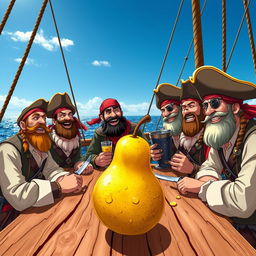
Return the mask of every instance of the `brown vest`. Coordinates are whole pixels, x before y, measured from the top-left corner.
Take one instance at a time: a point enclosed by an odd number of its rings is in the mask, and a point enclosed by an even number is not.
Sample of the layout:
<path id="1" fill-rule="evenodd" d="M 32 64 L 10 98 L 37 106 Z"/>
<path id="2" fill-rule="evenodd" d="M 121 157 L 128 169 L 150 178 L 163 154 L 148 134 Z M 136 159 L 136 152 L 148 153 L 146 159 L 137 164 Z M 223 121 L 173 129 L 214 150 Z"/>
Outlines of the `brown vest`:
<path id="1" fill-rule="evenodd" d="M 29 150 L 26 152 L 24 152 L 22 142 L 21 136 L 17 134 L 0 143 L 1 144 L 8 143 L 12 145 L 17 149 L 20 154 L 22 166 L 21 170 L 23 175 L 27 181 L 36 173 L 39 168 L 34 158 L 30 152 Z M 0 196 L 4 196 L 2 194 L 1 187 L 0 190 Z"/>

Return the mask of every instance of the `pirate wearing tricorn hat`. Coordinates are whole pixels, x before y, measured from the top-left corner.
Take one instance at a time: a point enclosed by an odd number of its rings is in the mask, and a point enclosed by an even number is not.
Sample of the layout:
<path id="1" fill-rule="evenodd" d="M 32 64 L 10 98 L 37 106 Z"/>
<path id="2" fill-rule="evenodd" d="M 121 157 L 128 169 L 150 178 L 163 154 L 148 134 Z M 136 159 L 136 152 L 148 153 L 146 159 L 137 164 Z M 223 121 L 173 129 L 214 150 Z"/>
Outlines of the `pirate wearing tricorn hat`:
<path id="1" fill-rule="evenodd" d="M 170 130 L 171 134 L 175 147 L 170 150 L 176 152 L 179 146 L 179 139 L 181 131 L 182 121 L 182 115 L 180 106 L 181 100 L 180 102 L 181 96 L 181 89 L 175 86 L 168 83 L 159 84 L 154 91 L 156 98 L 156 104 L 157 108 L 161 111 L 161 113 L 163 120 L 163 129 Z M 162 154 L 160 149 L 154 149 L 158 146 L 155 144 L 151 146 L 151 157 L 155 162 L 161 159 Z"/>
<path id="2" fill-rule="evenodd" d="M 207 202 L 208 206 L 213 210 L 224 215 L 231 217 L 235 226 L 242 235 L 256 248 L 256 205 L 254 196 L 256 192 L 256 160 L 255 156 L 256 126 L 254 118 L 256 117 L 256 106 L 245 104 L 243 100 L 247 100 L 256 98 L 256 85 L 249 82 L 239 80 L 231 76 L 212 66 L 203 66 L 196 70 L 190 80 L 197 90 L 203 99 L 203 106 L 206 117 L 204 121 L 206 125 L 204 136 L 204 141 L 211 149 L 209 153 L 208 159 L 204 162 L 196 176 L 197 179 L 207 176 L 212 176 L 212 179 L 202 184 L 198 188 L 199 196 L 202 200 Z M 194 180 L 189 178 L 185 178 L 178 183 L 178 189 L 183 193 L 189 192 Z"/>
<path id="3" fill-rule="evenodd" d="M 203 136 L 204 126 L 202 122 L 201 122 L 204 118 L 202 106 L 202 101 L 200 97 L 195 89 L 191 84 L 192 83 L 189 80 L 185 81 L 181 81 L 181 99 L 182 123 L 182 131 L 180 137 L 179 151 L 175 153 L 170 162 L 173 170 L 188 174 L 191 177 L 195 177 L 194 176 L 199 169 L 201 165 L 206 159 L 207 147 L 203 142 Z"/>
<path id="4" fill-rule="evenodd" d="M 101 122 L 101 126 L 95 130 L 93 138 L 91 143 L 89 146 L 84 159 L 87 159 L 92 154 L 92 158 L 91 162 L 95 168 L 104 167 L 108 166 L 112 160 L 113 152 L 102 152 L 101 147 L 101 142 L 107 140 L 112 141 L 113 149 L 114 149 L 116 144 L 120 138 L 128 134 L 132 134 L 137 124 L 131 122 L 124 117 L 121 107 L 119 103 L 116 99 L 108 98 L 103 101 L 100 106 L 99 110 L 99 114 L 98 118 L 93 119 L 89 122 L 86 122 L 90 125 L 97 124 Z M 141 137 L 145 138 L 139 129 L 137 135 Z"/>
<path id="5" fill-rule="evenodd" d="M 17 120 L 20 130 L 17 134 L 1 143 L 0 146 L 0 230 L 8 224 L 18 215 L 18 212 L 30 207 L 37 207 L 54 203 L 55 198 L 59 197 L 62 193 L 79 192 L 82 188 L 82 177 L 75 175 L 70 175 L 57 165 L 51 156 L 49 150 L 51 145 L 51 141 L 49 135 L 50 130 L 46 126 L 46 114 L 48 102 L 43 99 L 38 99 L 23 110 Z"/>
<path id="6" fill-rule="evenodd" d="M 53 158 L 60 167 L 69 169 L 72 168 L 77 169 L 81 166 L 82 162 L 80 160 L 81 156 L 80 134 L 79 129 L 87 130 L 87 127 L 78 120 L 74 115 L 76 113 L 76 109 L 74 105 L 73 105 L 69 96 L 66 92 L 62 93 L 57 93 L 53 96 L 49 102 L 47 110 L 47 117 L 52 119 L 52 132 L 51 134 L 52 146 L 50 150 Z M 84 172 L 84 174 L 88 174 L 92 171 L 92 167 L 90 164 Z"/>

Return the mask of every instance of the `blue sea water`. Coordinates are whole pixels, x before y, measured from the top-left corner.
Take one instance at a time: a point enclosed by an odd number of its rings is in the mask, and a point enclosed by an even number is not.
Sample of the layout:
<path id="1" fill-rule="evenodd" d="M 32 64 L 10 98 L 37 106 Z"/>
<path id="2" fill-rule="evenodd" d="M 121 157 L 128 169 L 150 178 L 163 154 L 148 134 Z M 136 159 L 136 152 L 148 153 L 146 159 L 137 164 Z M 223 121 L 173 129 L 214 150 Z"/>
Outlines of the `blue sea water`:
<path id="1" fill-rule="evenodd" d="M 0 142 L 16 134 L 19 130 L 19 128 L 15 121 L 15 120 L 4 119 L 0 124 Z M 144 132 L 150 132 L 156 130 L 156 126 L 158 122 L 159 118 L 158 116 L 151 116 L 151 122 L 150 122 L 146 124 Z M 85 122 L 91 120 L 91 117 L 90 117 L 80 120 L 85 124 L 86 124 L 88 128 L 88 129 L 85 133 L 84 131 L 85 138 L 92 138 L 94 131 L 99 125 L 88 126 Z M 138 123 L 137 122 L 141 119 L 141 116 L 127 116 L 126 118 L 132 122 Z M 159 125 L 159 128 L 163 127 L 162 126 L 162 118 Z"/>

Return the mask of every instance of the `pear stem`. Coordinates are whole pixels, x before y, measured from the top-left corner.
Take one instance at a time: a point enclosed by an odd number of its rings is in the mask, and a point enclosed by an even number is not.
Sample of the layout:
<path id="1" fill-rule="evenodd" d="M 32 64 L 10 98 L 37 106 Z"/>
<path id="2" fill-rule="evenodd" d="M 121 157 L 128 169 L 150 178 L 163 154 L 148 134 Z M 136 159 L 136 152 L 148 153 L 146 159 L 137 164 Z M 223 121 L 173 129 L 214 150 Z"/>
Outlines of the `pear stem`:
<path id="1" fill-rule="evenodd" d="M 132 137 L 135 137 L 133 138 L 137 137 L 136 134 L 139 128 L 143 123 L 149 122 L 151 121 L 151 117 L 150 115 L 146 115 L 140 119 L 136 126 L 132 135 Z"/>

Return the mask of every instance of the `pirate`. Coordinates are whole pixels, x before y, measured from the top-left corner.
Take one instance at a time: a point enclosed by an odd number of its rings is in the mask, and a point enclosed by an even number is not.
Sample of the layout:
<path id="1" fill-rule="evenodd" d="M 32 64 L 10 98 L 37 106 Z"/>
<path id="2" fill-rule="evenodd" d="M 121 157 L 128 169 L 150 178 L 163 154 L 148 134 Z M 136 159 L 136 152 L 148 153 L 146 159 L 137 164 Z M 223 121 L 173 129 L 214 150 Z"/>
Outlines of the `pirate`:
<path id="1" fill-rule="evenodd" d="M 254 119 L 256 116 L 256 106 L 245 104 L 243 100 L 247 100 L 256 98 L 256 85 L 249 82 L 239 80 L 214 67 L 208 66 L 204 66 L 197 69 L 190 80 L 194 85 L 203 99 L 203 104 L 205 115 L 205 125 L 204 140 L 205 144 L 211 147 L 208 158 L 202 165 L 199 171 L 196 175 L 196 179 L 200 179 L 206 176 L 211 176 L 211 179 L 198 185 L 200 181 L 189 178 L 185 178 L 178 183 L 178 188 L 181 193 L 193 192 L 197 192 L 200 198 L 207 203 L 212 210 L 231 218 L 234 225 L 243 236 L 256 248 L 256 204 L 254 196 L 256 192 L 256 153 L 255 149 L 256 133 L 256 124 Z"/>
<path id="2" fill-rule="evenodd" d="M 100 127 L 95 130 L 93 138 L 91 143 L 89 146 L 84 159 L 87 159 L 91 154 L 92 158 L 91 162 L 94 168 L 107 167 L 111 163 L 116 144 L 120 138 L 128 134 L 132 134 L 137 124 L 131 122 L 124 117 L 121 107 L 119 103 L 116 99 L 108 98 L 103 101 L 100 106 L 99 111 L 100 113 L 98 118 L 93 119 L 87 123 L 90 125 L 101 123 Z M 102 152 L 101 145 L 101 141 L 111 140 L 113 147 L 112 152 Z M 139 129 L 137 135 L 146 139 Z"/>
<path id="3" fill-rule="evenodd" d="M 46 127 L 46 114 L 48 102 L 43 99 L 38 99 L 23 110 L 17 120 L 20 130 L 17 134 L 10 138 L 0 144 L 0 230 L 7 225 L 23 210 L 30 207 L 38 207 L 46 205 L 53 204 L 56 198 L 60 197 L 62 193 L 79 192 L 82 188 L 82 177 L 74 174 L 70 175 L 57 165 L 51 156 L 49 150 L 51 146 L 51 140 L 49 136 L 50 129 Z"/>
<path id="4" fill-rule="evenodd" d="M 87 127 L 78 120 L 74 115 L 76 112 L 76 108 L 72 103 L 69 96 L 66 92 L 64 93 L 57 93 L 53 96 L 49 102 L 47 110 L 47 117 L 52 119 L 52 126 L 51 124 L 52 131 L 51 135 L 52 145 L 50 151 L 53 158 L 59 166 L 68 170 L 77 170 L 82 164 L 81 157 L 81 153 L 80 134 L 79 129 L 87 130 Z M 83 174 L 87 174 L 91 173 L 93 169 L 92 165 L 89 165 L 83 173 Z"/>
<path id="5" fill-rule="evenodd" d="M 181 89 L 173 85 L 166 83 L 164 83 L 159 85 L 154 91 L 156 98 L 156 104 L 157 108 L 161 111 L 161 113 L 163 120 L 163 128 L 166 130 L 170 130 L 174 146 L 171 150 L 172 153 L 176 152 L 179 146 L 179 142 L 182 125 L 182 115 L 180 105 Z M 161 149 L 155 149 L 157 146 L 157 144 L 153 144 L 150 148 L 151 158 L 155 161 L 161 160 L 162 153 Z"/>

